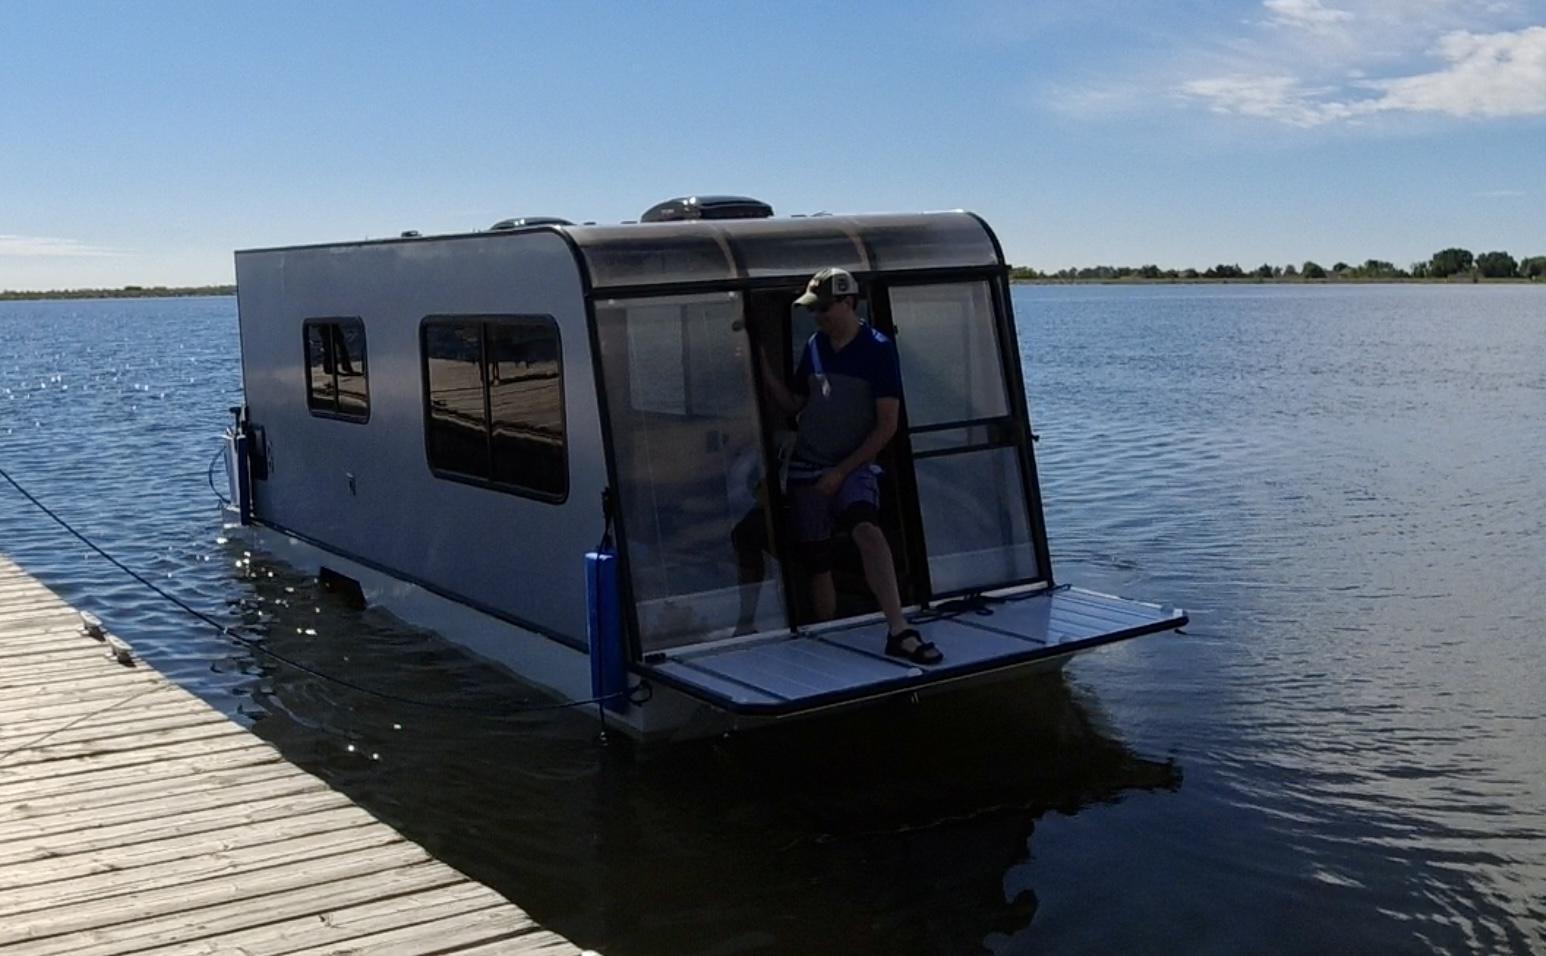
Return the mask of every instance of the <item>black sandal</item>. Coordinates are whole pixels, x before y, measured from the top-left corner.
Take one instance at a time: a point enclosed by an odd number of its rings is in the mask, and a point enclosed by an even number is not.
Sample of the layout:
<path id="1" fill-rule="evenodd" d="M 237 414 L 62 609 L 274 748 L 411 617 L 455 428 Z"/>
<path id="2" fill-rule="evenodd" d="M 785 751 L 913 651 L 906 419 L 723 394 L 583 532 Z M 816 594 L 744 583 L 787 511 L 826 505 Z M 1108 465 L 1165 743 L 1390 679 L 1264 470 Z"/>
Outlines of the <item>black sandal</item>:
<path id="1" fill-rule="evenodd" d="M 943 655 L 933 643 L 923 641 L 917 629 L 909 628 L 897 634 L 888 635 L 885 652 L 889 656 L 900 657 L 919 665 L 932 665 L 940 663 L 943 659 Z M 911 650 L 907 649 L 903 646 L 910 638 L 918 642 Z"/>

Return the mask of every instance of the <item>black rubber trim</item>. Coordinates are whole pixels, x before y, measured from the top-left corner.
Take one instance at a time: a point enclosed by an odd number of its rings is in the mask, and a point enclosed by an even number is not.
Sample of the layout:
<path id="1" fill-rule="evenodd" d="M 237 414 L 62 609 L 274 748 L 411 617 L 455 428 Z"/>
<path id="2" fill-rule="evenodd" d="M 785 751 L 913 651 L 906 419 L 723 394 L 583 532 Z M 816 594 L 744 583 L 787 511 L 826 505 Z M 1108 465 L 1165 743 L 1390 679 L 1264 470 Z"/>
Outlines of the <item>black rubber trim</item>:
<path id="1" fill-rule="evenodd" d="M 1058 657 L 1151 634 L 1182 628 L 1189 623 L 1189 617 L 1184 613 L 1179 616 L 1078 641 L 1051 645 L 955 668 L 924 670 L 921 675 L 906 675 L 853 688 L 770 703 L 748 703 L 735 701 L 662 671 L 657 666 L 646 663 L 635 664 L 636 671 L 673 689 L 734 715 L 762 717 L 785 717 L 803 712 L 894 693 L 915 691 L 933 685 L 1033 663 L 1038 660 Z M 715 678 L 730 683 L 744 683 L 715 673 Z M 696 669 L 688 659 L 675 662 Z"/>

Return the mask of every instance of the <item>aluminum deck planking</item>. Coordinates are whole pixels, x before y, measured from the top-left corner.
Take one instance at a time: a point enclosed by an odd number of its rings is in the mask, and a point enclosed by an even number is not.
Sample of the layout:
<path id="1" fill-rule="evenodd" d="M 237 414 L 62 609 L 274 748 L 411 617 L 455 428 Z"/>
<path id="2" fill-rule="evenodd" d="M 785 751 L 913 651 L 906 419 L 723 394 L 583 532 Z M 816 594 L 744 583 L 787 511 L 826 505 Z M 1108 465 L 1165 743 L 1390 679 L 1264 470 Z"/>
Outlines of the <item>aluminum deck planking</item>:
<path id="1" fill-rule="evenodd" d="M 945 656 L 942 664 L 924 667 L 883 654 L 887 627 L 879 621 L 799 635 L 679 649 L 652 665 L 654 672 L 735 712 L 777 716 L 883 693 L 922 689 L 936 683 L 1055 659 L 1109 643 L 1180 628 L 1189 621 L 1184 611 L 1074 588 L 1057 588 L 984 603 L 915 624 L 925 640 L 935 643 Z"/>

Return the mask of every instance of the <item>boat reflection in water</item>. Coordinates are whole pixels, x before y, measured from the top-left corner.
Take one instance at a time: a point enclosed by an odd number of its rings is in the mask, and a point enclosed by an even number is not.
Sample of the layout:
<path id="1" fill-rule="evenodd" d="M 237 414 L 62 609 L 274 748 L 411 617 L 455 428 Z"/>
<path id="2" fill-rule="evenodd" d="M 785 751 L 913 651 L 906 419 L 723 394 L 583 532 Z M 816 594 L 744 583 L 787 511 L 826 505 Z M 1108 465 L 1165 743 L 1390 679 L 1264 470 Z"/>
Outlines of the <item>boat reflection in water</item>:
<path id="1" fill-rule="evenodd" d="M 618 733 L 599 744 L 593 715 L 560 709 L 509 714 L 512 705 L 548 701 L 442 640 L 373 610 L 359 611 L 284 566 L 254 561 L 245 572 L 251 589 L 235 611 L 266 646 L 302 664 L 388 694 L 435 703 L 439 709 L 414 706 L 354 691 L 257 656 L 237 663 L 258 677 L 241 709 L 286 757 L 324 779 L 451 865 L 507 894 L 544 926 L 607 954 L 868 951 L 975 951 L 994 934 L 1024 929 L 1036 914 L 1034 892 L 1005 900 L 1005 872 L 1028 859 L 1035 822 L 1047 811 L 1071 814 L 1131 791 L 1173 791 L 1183 780 L 1179 766 L 1134 754 L 1105 726 L 1098 705 L 1059 673 L 1027 676 L 940 698 L 908 701 L 728 737 L 667 746 L 639 745 Z"/>

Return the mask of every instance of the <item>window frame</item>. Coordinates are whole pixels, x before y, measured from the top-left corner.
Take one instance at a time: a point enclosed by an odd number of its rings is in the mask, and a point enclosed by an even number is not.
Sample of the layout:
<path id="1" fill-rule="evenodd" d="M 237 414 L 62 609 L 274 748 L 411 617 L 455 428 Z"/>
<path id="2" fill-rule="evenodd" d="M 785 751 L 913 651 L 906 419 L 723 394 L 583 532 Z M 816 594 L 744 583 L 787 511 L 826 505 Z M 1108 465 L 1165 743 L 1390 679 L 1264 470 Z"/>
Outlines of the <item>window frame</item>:
<path id="1" fill-rule="evenodd" d="M 362 318 L 358 316 L 305 317 L 301 325 L 306 408 L 311 416 L 357 424 L 369 423 L 371 415 L 368 335 Z M 364 390 L 364 413 L 343 412 L 338 383 L 339 376 L 335 348 L 336 337 L 346 325 L 357 329 L 362 347 L 359 358 L 360 376 Z M 314 404 L 315 390 L 313 386 L 310 332 L 314 328 L 323 329 L 325 353 L 323 357 L 324 370 L 330 365 L 333 388 L 331 410 Z"/>
<path id="2" fill-rule="evenodd" d="M 555 505 L 567 501 L 571 486 L 568 450 L 567 408 L 562 331 L 556 318 L 550 314 L 534 313 L 433 313 L 420 318 L 418 332 L 419 360 L 421 375 L 421 425 L 426 466 L 434 477 Z M 551 330 L 556 354 L 558 405 L 562 463 L 562 489 L 554 492 L 516 483 L 493 480 L 493 440 L 494 423 L 491 406 L 488 352 L 490 326 L 518 322 L 541 323 Z M 478 365 L 484 412 L 484 432 L 489 478 L 437 466 L 433 456 L 431 427 L 433 419 L 429 358 L 427 340 L 429 329 L 436 325 L 472 325 L 478 327 L 479 353 Z"/>

